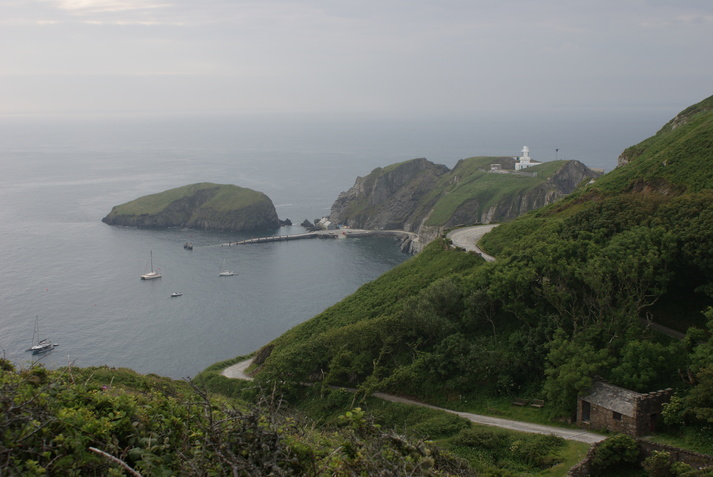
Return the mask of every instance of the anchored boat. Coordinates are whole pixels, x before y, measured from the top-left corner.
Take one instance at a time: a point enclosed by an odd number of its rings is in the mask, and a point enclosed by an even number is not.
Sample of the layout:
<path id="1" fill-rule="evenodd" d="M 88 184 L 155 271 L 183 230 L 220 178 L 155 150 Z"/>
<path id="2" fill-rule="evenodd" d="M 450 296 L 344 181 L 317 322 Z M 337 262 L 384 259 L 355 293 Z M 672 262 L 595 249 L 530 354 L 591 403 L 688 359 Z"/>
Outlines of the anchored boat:
<path id="1" fill-rule="evenodd" d="M 39 354 L 44 353 L 50 351 L 59 345 L 46 338 L 44 339 L 39 339 L 39 320 L 36 316 L 35 327 L 33 334 L 33 338 L 32 342 L 35 343 L 36 338 L 38 341 L 30 347 L 27 351 L 30 351 L 34 354 Z"/>
<path id="2" fill-rule="evenodd" d="M 152 250 L 150 253 L 150 269 L 151 271 L 140 276 L 142 280 L 147 280 L 161 278 L 161 274 L 158 270 L 154 271 L 153 267 L 152 256 Z"/>

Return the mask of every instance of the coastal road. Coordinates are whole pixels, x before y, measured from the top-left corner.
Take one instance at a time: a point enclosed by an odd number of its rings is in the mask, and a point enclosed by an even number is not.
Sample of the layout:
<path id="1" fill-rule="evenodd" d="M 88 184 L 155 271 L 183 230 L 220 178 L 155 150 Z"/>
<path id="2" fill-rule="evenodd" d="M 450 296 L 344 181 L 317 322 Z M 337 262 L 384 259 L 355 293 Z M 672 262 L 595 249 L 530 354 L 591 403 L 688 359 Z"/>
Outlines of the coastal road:
<path id="1" fill-rule="evenodd" d="M 254 379 L 245 372 L 248 367 L 252 364 L 253 358 L 245 360 L 234 365 L 228 367 L 222 370 L 221 375 L 228 378 L 246 380 L 252 380 Z"/>
<path id="2" fill-rule="evenodd" d="M 495 258 L 484 253 L 477 245 L 478 241 L 487 233 L 500 224 L 488 224 L 485 225 L 461 228 L 452 231 L 447 234 L 447 238 L 450 239 L 453 245 L 479 254 L 487 261 L 491 262 L 495 261 Z"/>
<path id="3" fill-rule="evenodd" d="M 605 436 L 577 429 L 569 429 L 511 420 L 457 411 L 430 405 L 425 403 L 388 394 L 376 392 L 372 396 L 388 401 L 429 408 L 455 414 L 472 422 L 478 424 L 507 429 L 521 432 L 543 434 L 548 435 L 552 434 L 570 440 L 593 444 L 605 439 Z M 252 380 L 245 372 L 252 362 L 251 358 L 224 369 L 221 374 L 228 378 Z"/>

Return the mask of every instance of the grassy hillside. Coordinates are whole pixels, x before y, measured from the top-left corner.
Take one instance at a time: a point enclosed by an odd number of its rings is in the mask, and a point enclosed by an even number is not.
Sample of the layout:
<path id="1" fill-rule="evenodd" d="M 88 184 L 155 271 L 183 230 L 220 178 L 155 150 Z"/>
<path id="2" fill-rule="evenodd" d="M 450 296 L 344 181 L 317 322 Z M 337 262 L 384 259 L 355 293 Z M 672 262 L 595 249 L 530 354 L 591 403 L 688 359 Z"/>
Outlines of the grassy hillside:
<path id="1" fill-rule="evenodd" d="M 436 201 L 431 214 L 425 224 L 429 226 L 438 226 L 446 224 L 451 218 L 459 207 L 468 202 L 476 204 L 477 210 L 472 213 L 478 216 L 495 205 L 511 201 L 517 202 L 525 195 L 536 187 L 542 185 L 562 167 L 566 161 L 555 161 L 528 168 L 526 172 L 531 173 L 537 173 L 537 176 L 509 174 L 497 174 L 489 173 L 490 163 L 497 162 L 498 158 L 492 157 L 478 157 L 460 161 L 452 173 L 442 179 L 438 189 L 434 190 L 432 198 Z M 459 177 L 457 181 L 453 181 L 453 176 Z"/>
<path id="2" fill-rule="evenodd" d="M 603 193 L 612 194 L 647 187 L 660 190 L 668 184 L 673 188 L 672 192 L 698 192 L 710 188 L 713 181 L 713 168 L 710 167 L 713 144 L 713 117 L 710 113 L 713 109 L 713 95 L 703 101 L 686 109 L 680 113 L 653 136 L 642 142 L 625 150 L 622 155 L 630 161 L 626 166 L 617 168 L 599 182 L 598 187 Z"/>
<path id="3" fill-rule="evenodd" d="M 572 416 L 577 394 L 589 388 L 593 376 L 602 376 L 613 383 L 642 392 L 670 387 L 677 389 L 676 406 L 665 417 L 667 424 L 693 430 L 713 443 L 713 433 L 706 431 L 713 422 L 713 363 L 713 344 L 706 330 L 713 313 L 708 311 L 713 303 L 713 176 L 699 168 L 713 161 L 713 147 L 710 142 L 713 116 L 709 99 L 685 112 L 657 135 L 632 149 L 638 151 L 629 163 L 564 200 L 496 228 L 482 243 L 499 260 L 486 264 L 476 257 L 448 249 L 442 240 L 431 244 L 425 252 L 360 290 L 346 300 L 280 337 L 263 350 L 260 379 L 281 379 L 286 384 L 306 380 L 355 386 L 366 396 L 376 390 L 391 391 L 467 409 L 488 397 L 515 396 L 546 399 L 545 412 L 552 416 Z M 653 321 L 689 334 L 685 340 L 676 339 L 648 325 Z M 472 257 L 459 264 L 457 256 Z M 467 189 L 467 181 L 457 187 Z"/>
<path id="4" fill-rule="evenodd" d="M 211 198 L 201 205 L 203 207 L 218 211 L 224 211 L 247 206 L 263 200 L 264 194 L 253 190 L 232 185 L 221 185 L 210 183 L 197 183 L 168 190 L 160 193 L 144 196 L 116 207 L 116 215 L 154 215 L 162 212 L 174 203 L 194 196 L 201 191 L 211 191 Z"/>

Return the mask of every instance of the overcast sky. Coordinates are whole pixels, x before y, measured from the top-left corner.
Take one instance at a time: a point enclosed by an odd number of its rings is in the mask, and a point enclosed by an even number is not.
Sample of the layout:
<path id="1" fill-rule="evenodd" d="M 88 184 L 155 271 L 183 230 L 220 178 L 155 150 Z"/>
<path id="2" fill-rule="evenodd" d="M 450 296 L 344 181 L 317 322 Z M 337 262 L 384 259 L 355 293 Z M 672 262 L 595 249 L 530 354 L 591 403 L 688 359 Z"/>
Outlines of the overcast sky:
<path id="1" fill-rule="evenodd" d="M 338 112 L 380 114 L 454 114 L 492 110 L 600 107 L 685 107 L 713 94 L 713 0 L 137 0 L 0 0 L 0 113 L 143 112 Z"/>

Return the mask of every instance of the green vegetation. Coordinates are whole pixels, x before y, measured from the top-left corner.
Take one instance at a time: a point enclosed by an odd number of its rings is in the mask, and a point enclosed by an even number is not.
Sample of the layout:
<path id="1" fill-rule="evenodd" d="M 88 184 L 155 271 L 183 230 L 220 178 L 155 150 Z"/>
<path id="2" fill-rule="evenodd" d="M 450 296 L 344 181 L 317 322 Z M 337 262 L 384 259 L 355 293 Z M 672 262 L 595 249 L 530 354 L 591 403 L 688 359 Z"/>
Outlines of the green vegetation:
<path id="1" fill-rule="evenodd" d="M 188 198 L 200 192 L 211 192 L 211 197 L 202 206 L 218 211 L 234 209 L 238 206 L 247 206 L 255 203 L 263 199 L 263 194 L 253 190 L 232 185 L 221 185 L 209 183 L 198 183 L 168 190 L 160 193 L 144 196 L 116 207 L 116 215 L 146 215 L 158 214 L 174 203 Z"/>
<path id="2" fill-rule="evenodd" d="M 526 173 L 537 173 L 537 176 L 510 174 L 493 174 L 488 172 L 491 163 L 497 162 L 498 158 L 492 157 L 477 157 L 460 161 L 452 173 L 441 179 L 439 188 L 435 189 L 429 199 L 435 199 L 433 211 L 426 221 L 426 225 L 433 226 L 445 225 L 455 213 L 457 209 L 467 203 L 475 207 L 473 214 L 479 216 L 485 211 L 497 204 L 504 206 L 511 204 L 516 207 L 522 196 L 536 187 L 545 184 L 567 161 L 555 161 L 532 167 L 527 169 Z M 459 181 L 453 181 L 453 176 L 457 176 Z"/>
<path id="3" fill-rule="evenodd" d="M 578 394 L 589 388 L 595 375 L 641 393 L 672 386 L 677 394 L 665 415 L 669 433 L 693 433 L 705 449 L 713 450 L 713 343 L 709 339 L 713 319 L 713 215 L 713 177 L 707 165 L 713 158 L 713 102 L 709 99 L 679 115 L 676 128 L 668 127 L 638 146 L 631 162 L 561 201 L 496 228 L 481 243 L 498 260 L 492 264 L 448 248 L 442 239 L 429 245 L 425 251 L 318 316 L 283 335 L 263 350 L 269 357 L 262 362 L 257 382 L 282 380 L 287 390 L 293 383 L 312 381 L 327 385 L 349 385 L 361 391 L 355 402 L 377 390 L 417 397 L 430 402 L 448 402 L 463 410 L 482 410 L 483 401 L 521 397 L 545 399 L 546 404 L 538 418 L 571 418 Z M 650 323 L 661 323 L 688 336 L 683 341 L 656 330 Z M 478 160 L 461 164 L 477 172 Z M 462 180 L 457 187 L 468 188 L 468 180 Z"/>
<path id="4" fill-rule="evenodd" d="M 530 475 L 565 476 L 568 469 L 581 460 L 590 446 L 577 442 L 566 442 L 559 437 L 527 434 L 475 425 L 456 415 L 433 409 L 390 402 L 374 398 L 367 398 L 361 408 L 383 428 L 396 429 L 415 440 L 429 439 L 445 452 L 454 454 L 468 462 L 471 468 L 480 476 L 494 475 L 501 476 Z M 353 404 L 354 394 L 342 388 L 333 389 L 302 388 L 297 409 L 311 418 L 328 425 L 338 423 Z"/>
<path id="5" fill-rule="evenodd" d="M 286 414 L 278 401 L 261 398 L 253 404 L 208 393 L 201 387 L 152 375 L 141 376 L 129 370 L 106 368 L 67 368 L 51 371 L 38 367 L 17 371 L 7 360 L 0 360 L 0 474 L 7 475 L 37 476 L 42 475 L 147 475 L 225 476 L 229 475 L 390 476 L 396 475 L 461 476 L 475 475 L 464 462 L 421 439 L 412 438 L 380 426 L 358 408 L 345 411 L 330 425 L 317 426 L 315 422 L 296 413 Z"/>
<path id="6" fill-rule="evenodd" d="M 256 380 L 242 382 L 221 377 L 218 370 L 242 358 L 212 365 L 190 384 L 108 368 L 46 370 L 40 367 L 17 371 L 7 360 L 0 360 L 0 469 L 9 475 L 121 475 L 123 471 L 154 475 L 474 475 L 559 475 L 583 454 L 583 447 L 551 436 L 528 435 L 476 427 L 452 414 L 379 401 L 370 396 L 376 391 L 387 391 L 466 411 L 505 415 L 539 422 L 572 418 L 578 394 L 589 388 L 595 376 L 640 392 L 672 387 L 676 393 L 660 417 L 668 440 L 707 453 L 713 452 L 713 171 L 713 97 L 684 111 L 653 137 L 625 151 L 630 162 L 561 201 L 496 228 L 480 244 L 498 260 L 488 264 L 479 256 L 452 249 L 446 239 L 435 240 L 421 253 L 305 323 L 294 328 L 256 352 Z M 614 436 L 598 446 L 591 463 L 592 475 L 687 475 L 691 470 L 662 451 L 642 460 L 637 444 L 627 436 Z M 461 163 L 465 173 L 449 192 L 466 199 L 471 182 L 478 179 L 478 158 Z M 507 405 L 514 398 L 543 399 L 541 410 Z M 685 335 L 656 330 L 659 323 Z M 355 386 L 354 393 L 331 386 Z M 453 205 L 444 199 L 443 211 Z"/>
<path id="7" fill-rule="evenodd" d="M 640 143 L 625 150 L 623 155 L 631 160 L 625 168 L 614 170 L 599 182 L 598 186 L 603 192 L 615 193 L 646 188 L 657 190 L 662 190 L 667 187 L 672 187 L 672 194 L 679 190 L 685 190 L 689 192 L 699 192 L 710 188 L 713 180 L 713 169 L 705 166 L 710 162 L 711 149 L 713 145 L 713 118 L 710 113 L 713 108 L 713 96 L 683 111 L 668 123 L 655 135 Z"/>

